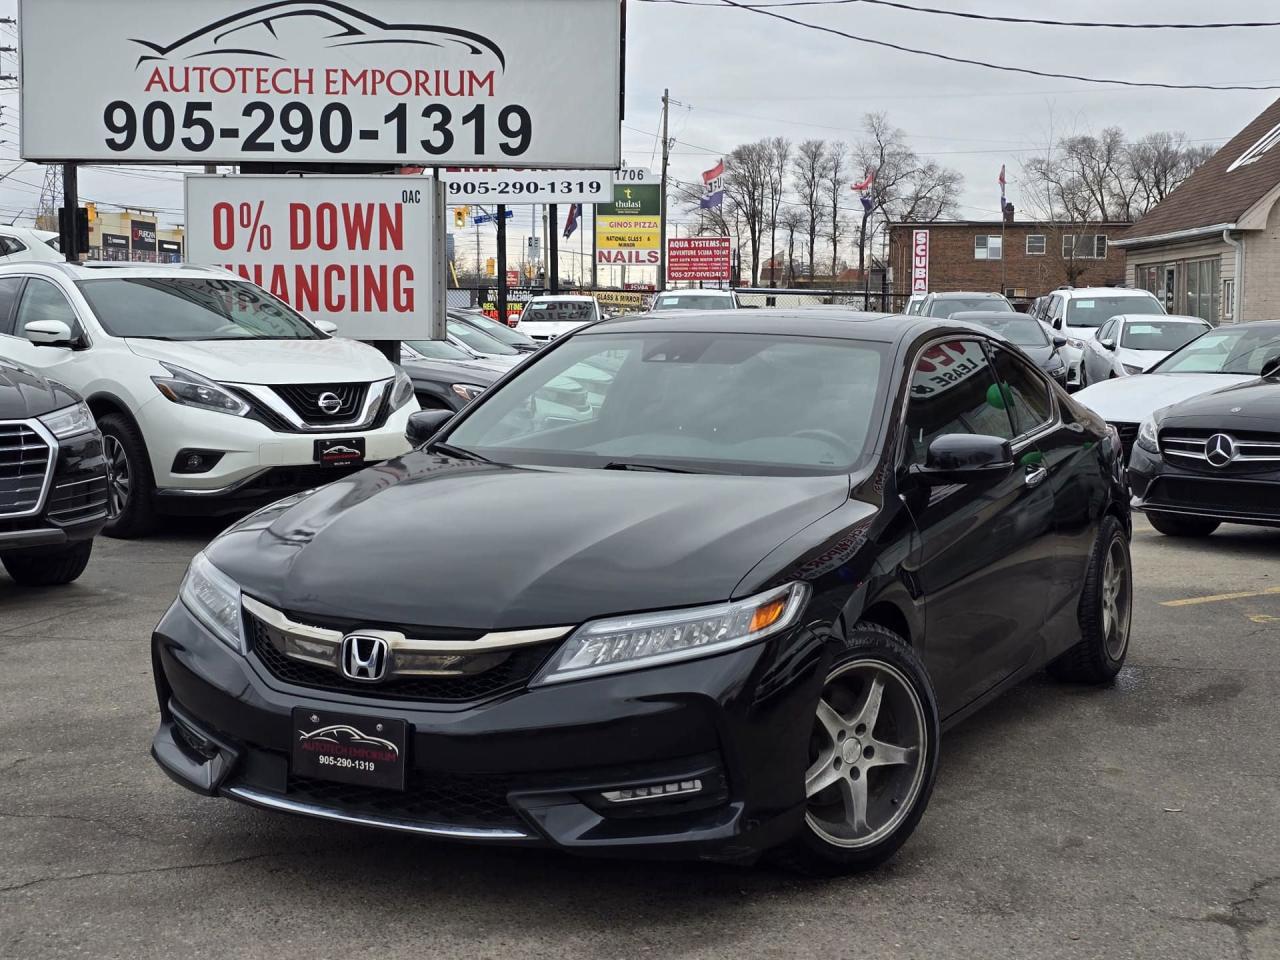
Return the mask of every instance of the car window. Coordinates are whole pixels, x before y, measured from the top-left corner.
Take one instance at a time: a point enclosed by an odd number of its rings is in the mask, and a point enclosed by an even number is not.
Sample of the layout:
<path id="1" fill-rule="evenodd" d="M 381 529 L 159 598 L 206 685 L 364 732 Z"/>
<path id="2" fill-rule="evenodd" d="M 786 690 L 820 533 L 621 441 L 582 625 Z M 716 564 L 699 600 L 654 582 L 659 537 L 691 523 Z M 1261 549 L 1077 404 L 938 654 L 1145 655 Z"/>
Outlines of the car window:
<path id="1" fill-rule="evenodd" d="M 14 329 L 12 317 L 14 303 L 22 286 L 23 278 L 19 277 L 2 277 L 0 281 L 0 334 L 12 334 Z"/>
<path id="2" fill-rule="evenodd" d="M 1020 313 L 969 315 L 961 313 L 952 318 L 976 325 L 1000 334 L 1019 346 L 1043 348 L 1049 346 L 1048 336 L 1043 325 L 1032 317 Z"/>
<path id="3" fill-rule="evenodd" d="M 997 297 L 948 297 L 936 299 L 929 307 L 928 316 L 948 318 L 957 312 L 988 311 L 1014 312 L 1005 298 Z"/>
<path id="4" fill-rule="evenodd" d="M 1164 308 L 1151 296 L 1100 296 L 1096 297 L 1075 299 L 1068 302 L 1066 313 L 1066 322 L 1068 326 L 1084 328 L 1099 328 L 1110 319 L 1120 314 L 1141 314 L 1164 315 Z"/>
<path id="5" fill-rule="evenodd" d="M 408 348 L 423 358 L 455 362 L 468 362 L 474 359 L 471 355 L 445 341 L 419 340 L 405 341 Z M 404 359 L 413 359 L 411 356 Z"/>
<path id="6" fill-rule="evenodd" d="M 80 329 L 76 314 L 64 294 L 51 282 L 37 278 L 31 278 L 26 287 L 19 306 L 14 327 L 16 335 L 25 336 L 25 326 L 29 323 L 40 321 L 59 321 L 66 324 L 74 334 L 78 334 Z"/>
<path id="7" fill-rule="evenodd" d="M 449 333 L 475 352 L 488 355 L 515 355 L 519 353 L 515 348 L 465 323 L 455 320 L 449 320 L 447 325 Z"/>
<path id="8" fill-rule="evenodd" d="M 663 294 L 656 299 L 652 308 L 655 311 L 676 309 L 681 310 L 709 310 L 732 309 L 733 303 L 730 297 L 705 294 L 699 294 L 695 291 L 676 294 Z"/>
<path id="9" fill-rule="evenodd" d="M 1176 350 L 1210 329 L 1210 325 L 1184 322 L 1152 320 L 1153 321 L 1131 321 L 1122 329 L 1120 345 L 1130 349 L 1168 352 Z"/>
<path id="10" fill-rule="evenodd" d="M 1050 321 L 1056 321 L 1062 316 L 1062 309 L 1063 299 L 1058 296 L 1053 296 L 1049 302 L 1048 313 Z"/>
<path id="11" fill-rule="evenodd" d="M 1053 411 L 1051 393 L 1048 383 L 1038 372 L 1012 353 L 997 346 L 993 346 L 996 373 L 1002 385 L 1004 405 L 1012 420 L 1018 436 L 1024 436 L 1037 430 L 1051 419 Z"/>
<path id="12" fill-rule="evenodd" d="M 1280 326 L 1268 324 L 1260 327 L 1246 327 L 1230 330 L 1219 328 L 1204 334 L 1175 352 L 1147 372 L 1164 373 L 1214 373 L 1259 376 L 1263 365 L 1280 355 Z"/>
<path id="13" fill-rule="evenodd" d="M 528 304 L 520 319 L 520 323 L 557 322 L 589 322 L 597 319 L 595 312 L 595 303 L 590 301 L 535 301 Z"/>
<path id="14" fill-rule="evenodd" d="M 1012 440 L 1014 435 L 1006 404 L 982 345 L 977 340 L 955 340 L 928 346 L 918 358 L 913 372 L 907 418 L 908 464 L 924 464 L 929 444 L 937 437 L 950 434 L 968 434 L 992 436 Z"/>
<path id="15" fill-rule="evenodd" d="M 447 438 L 452 445 L 475 450 L 498 462 L 553 464 L 600 468 L 611 462 L 636 462 L 735 474 L 842 473 L 868 457 L 883 405 L 878 393 L 889 351 L 886 344 L 835 339 L 696 332 L 656 332 L 630 335 L 578 335 L 548 354 L 537 355 L 501 388 L 490 394 Z"/>
<path id="16" fill-rule="evenodd" d="M 1114 318 L 1110 319 L 1100 328 L 1096 339 L 1099 341 L 1107 339 L 1112 335 L 1112 330 L 1116 322 Z"/>
<path id="17" fill-rule="evenodd" d="M 535 343 L 532 339 L 503 323 L 492 319 L 485 315 L 472 313 L 459 318 L 460 322 L 479 330 L 491 337 L 509 345 L 527 345 Z"/>
<path id="18" fill-rule="evenodd" d="M 17 239 L 9 236 L 0 236 L 0 252 L 4 255 L 8 256 L 20 253 L 27 249 L 26 245 Z"/>

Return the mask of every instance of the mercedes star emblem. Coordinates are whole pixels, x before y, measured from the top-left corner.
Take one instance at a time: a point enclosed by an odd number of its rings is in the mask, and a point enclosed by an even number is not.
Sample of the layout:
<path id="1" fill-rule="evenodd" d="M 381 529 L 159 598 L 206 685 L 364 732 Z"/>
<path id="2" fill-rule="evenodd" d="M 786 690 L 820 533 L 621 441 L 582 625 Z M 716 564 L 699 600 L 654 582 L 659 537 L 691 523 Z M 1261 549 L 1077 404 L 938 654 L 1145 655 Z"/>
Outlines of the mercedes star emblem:
<path id="1" fill-rule="evenodd" d="M 1205 450 L 1206 460 L 1212 465 L 1219 468 L 1223 468 L 1229 465 L 1234 461 L 1236 454 L 1234 442 L 1231 437 L 1225 434 L 1215 434 L 1206 441 Z"/>

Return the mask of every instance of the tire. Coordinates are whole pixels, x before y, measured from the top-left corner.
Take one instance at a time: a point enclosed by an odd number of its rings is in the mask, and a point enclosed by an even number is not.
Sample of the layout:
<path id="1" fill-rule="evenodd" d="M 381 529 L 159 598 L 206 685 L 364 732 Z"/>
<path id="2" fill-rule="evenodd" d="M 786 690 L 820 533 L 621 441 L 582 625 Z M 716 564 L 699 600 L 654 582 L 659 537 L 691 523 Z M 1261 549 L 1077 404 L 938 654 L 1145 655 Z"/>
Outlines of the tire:
<path id="1" fill-rule="evenodd" d="M 50 549 L 46 548 L 8 553 L 0 556 L 0 562 L 15 582 L 25 586 L 51 586 L 68 584 L 79 578 L 87 566 L 92 552 L 93 540 L 86 540 L 64 547 Z"/>
<path id="2" fill-rule="evenodd" d="M 874 623 L 857 623 L 829 669 L 818 703 L 814 707 L 814 727 L 802 749 L 807 750 L 806 816 L 795 836 L 773 853 L 774 859 L 784 866 L 808 875 L 831 876 L 872 869 L 892 856 L 912 834 L 927 807 L 937 774 L 940 732 L 936 698 L 927 671 L 916 653 L 895 633 Z M 862 810 L 861 825 L 848 814 L 851 803 Z M 868 695 L 879 678 L 882 693 L 873 703 Z"/>
<path id="3" fill-rule="evenodd" d="M 145 443 L 134 422 L 119 414 L 109 414 L 98 421 L 104 440 L 104 450 L 110 467 L 109 490 L 111 516 L 103 530 L 106 535 L 119 539 L 130 539 L 145 536 L 154 528 L 156 520 L 154 479 Z"/>
<path id="4" fill-rule="evenodd" d="M 1156 530 L 1167 536 L 1186 538 L 1208 537 L 1222 524 L 1216 520 L 1172 514 L 1148 513 L 1146 518 Z"/>
<path id="5" fill-rule="evenodd" d="M 1109 515 L 1103 521 L 1090 560 L 1078 608 L 1081 640 L 1048 665 L 1049 673 L 1057 680 L 1098 685 L 1108 683 L 1118 674 L 1126 659 L 1130 638 L 1133 600 L 1132 566 L 1128 536 L 1118 520 Z"/>

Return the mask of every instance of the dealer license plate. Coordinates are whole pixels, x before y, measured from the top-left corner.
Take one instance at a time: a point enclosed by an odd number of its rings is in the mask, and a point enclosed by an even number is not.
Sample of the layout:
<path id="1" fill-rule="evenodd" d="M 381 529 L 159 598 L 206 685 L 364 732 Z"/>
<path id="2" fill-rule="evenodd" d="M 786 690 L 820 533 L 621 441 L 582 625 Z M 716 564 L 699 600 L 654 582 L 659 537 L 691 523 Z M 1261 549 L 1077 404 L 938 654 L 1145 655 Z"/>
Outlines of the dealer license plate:
<path id="1" fill-rule="evenodd" d="M 321 466 L 340 467 L 362 463 L 365 459 L 365 438 L 350 438 L 348 439 L 316 439 L 314 447 L 314 458 Z"/>
<path id="2" fill-rule="evenodd" d="M 404 790 L 407 762 L 406 753 L 407 723 L 402 720 L 330 713 L 304 708 L 295 708 L 292 715 L 293 737 L 291 756 L 291 773 L 296 776 L 388 789 Z"/>

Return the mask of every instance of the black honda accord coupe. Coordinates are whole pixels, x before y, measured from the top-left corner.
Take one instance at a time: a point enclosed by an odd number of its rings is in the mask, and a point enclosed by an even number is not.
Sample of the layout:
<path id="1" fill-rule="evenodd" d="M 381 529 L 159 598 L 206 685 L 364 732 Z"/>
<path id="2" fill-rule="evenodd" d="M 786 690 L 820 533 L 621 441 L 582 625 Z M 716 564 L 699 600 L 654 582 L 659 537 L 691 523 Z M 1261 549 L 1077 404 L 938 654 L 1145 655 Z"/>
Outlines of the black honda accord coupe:
<path id="1" fill-rule="evenodd" d="M 892 855 L 919 823 L 934 785 L 943 730 L 1045 664 L 1061 679 L 1102 684 L 1116 675 L 1127 653 L 1131 613 L 1130 518 L 1118 437 L 999 336 L 937 319 L 763 310 L 606 320 L 559 339 L 457 415 L 438 410 L 414 415 L 415 452 L 248 516 L 193 559 L 177 600 L 154 632 L 153 655 L 161 718 L 152 753 L 170 777 L 193 790 L 280 811 L 437 837 L 602 854 L 753 860 L 764 853 L 818 874 L 866 868 Z M 585 366 L 592 371 L 589 403 L 552 418 L 538 412 L 547 386 Z"/>

